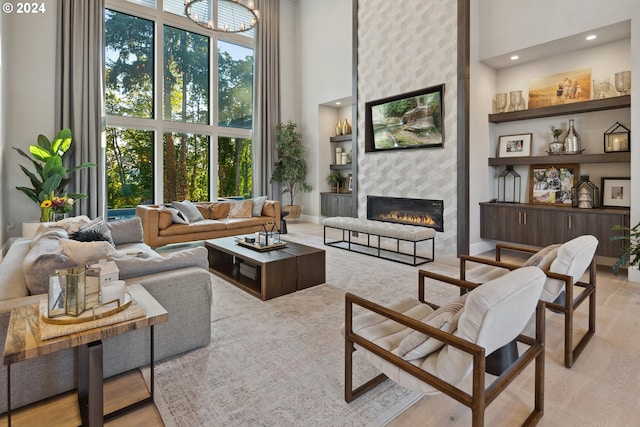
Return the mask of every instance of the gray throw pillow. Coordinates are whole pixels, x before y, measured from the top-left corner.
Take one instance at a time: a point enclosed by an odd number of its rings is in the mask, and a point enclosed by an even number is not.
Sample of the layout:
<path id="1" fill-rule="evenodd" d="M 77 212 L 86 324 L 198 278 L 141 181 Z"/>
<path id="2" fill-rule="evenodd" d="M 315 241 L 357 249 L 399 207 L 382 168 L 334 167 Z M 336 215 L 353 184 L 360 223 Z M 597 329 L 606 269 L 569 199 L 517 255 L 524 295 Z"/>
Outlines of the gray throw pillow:
<path id="1" fill-rule="evenodd" d="M 109 242 L 111 245 L 115 246 L 110 230 L 106 223 L 102 217 L 98 217 L 87 224 L 81 227 L 78 231 L 80 233 L 87 232 L 91 232 L 98 233 L 102 236 L 100 240 Z"/>
<path id="2" fill-rule="evenodd" d="M 262 210 L 267 199 L 267 196 L 262 196 L 260 197 L 256 197 L 252 199 L 252 216 L 257 217 L 262 216 Z"/>
<path id="3" fill-rule="evenodd" d="M 116 255 L 108 258 L 116 262 L 119 270 L 119 278 L 124 279 L 190 267 L 198 267 L 208 269 L 208 253 L 206 248 L 202 247 L 197 247 L 174 252 L 162 257 L 147 257 L 147 258 L 124 255 Z"/>
<path id="4" fill-rule="evenodd" d="M 107 226 L 109 227 L 113 241 L 116 246 L 131 243 L 143 243 L 143 230 L 141 218 L 136 216 L 132 218 L 107 222 Z"/>
<path id="5" fill-rule="evenodd" d="M 24 259 L 22 263 L 22 268 L 27 286 L 31 295 L 42 294 L 46 294 L 48 291 L 49 276 L 54 274 L 56 270 L 60 269 L 73 267 L 78 265 L 66 255 L 62 251 L 60 232 L 67 233 L 62 230 L 56 231 L 51 231 L 43 233 L 31 242 L 31 247 Z"/>
<path id="6" fill-rule="evenodd" d="M 189 223 L 193 223 L 199 221 L 204 220 L 204 218 L 200 212 L 194 204 L 191 201 L 185 200 L 181 202 L 173 202 L 174 206 L 186 217 Z"/>

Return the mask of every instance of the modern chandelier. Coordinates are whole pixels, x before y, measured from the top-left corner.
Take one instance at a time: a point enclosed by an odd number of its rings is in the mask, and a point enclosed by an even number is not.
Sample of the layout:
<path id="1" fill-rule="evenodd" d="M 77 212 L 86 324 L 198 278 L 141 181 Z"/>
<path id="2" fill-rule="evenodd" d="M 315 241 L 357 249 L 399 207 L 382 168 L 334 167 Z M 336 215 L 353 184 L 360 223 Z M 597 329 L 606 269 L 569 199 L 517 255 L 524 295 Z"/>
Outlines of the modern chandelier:
<path id="1" fill-rule="evenodd" d="M 214 31 L 230 33 L 238 33 L 248 31 L 255 27 L 260 19 L 259 11 L 256 9 L 254 0 L 184 0 L 184 7 L 185 15 L 195 23 L 204 28 Z M 215 6 L 218 12 L 214 14 L 212 9 Z M 217 16 L 217 22 L 214 22 L 213 16 Z"/>

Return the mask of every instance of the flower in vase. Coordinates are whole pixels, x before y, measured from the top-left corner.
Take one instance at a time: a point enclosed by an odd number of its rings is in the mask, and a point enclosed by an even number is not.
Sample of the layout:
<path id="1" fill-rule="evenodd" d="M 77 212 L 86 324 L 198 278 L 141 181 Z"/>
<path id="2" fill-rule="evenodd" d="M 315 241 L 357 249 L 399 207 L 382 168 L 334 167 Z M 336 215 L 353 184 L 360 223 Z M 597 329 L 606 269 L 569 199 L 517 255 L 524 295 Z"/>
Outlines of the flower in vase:
<path id="1" fill-rule="evenodd" d="M 555 127 L 556 126 L 552 125 L 551 124 L 550 129 L 552 133 L 555 138 L 559 137 L 563 132 L 563 130 Z"/>

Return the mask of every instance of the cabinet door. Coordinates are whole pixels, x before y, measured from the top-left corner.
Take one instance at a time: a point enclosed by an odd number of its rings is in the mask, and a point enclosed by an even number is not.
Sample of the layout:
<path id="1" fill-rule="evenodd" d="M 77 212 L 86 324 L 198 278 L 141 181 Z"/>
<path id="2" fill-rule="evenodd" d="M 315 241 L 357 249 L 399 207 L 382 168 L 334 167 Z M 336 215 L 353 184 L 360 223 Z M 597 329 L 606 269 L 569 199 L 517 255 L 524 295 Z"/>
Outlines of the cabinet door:
<path id="1" fill-rule="evenodd" d="M 337 216 L 344 216 L 348 217 L 352 216 L 352 198 L 349 196 L 336 196 L 337 202 Z"/>
<path id="2" fill-rule="evenodd" d="M 567 223 L 567 241 L 581 235 L 590 234 L 595 236 L 599 242 L 596 254 L 598 255 L 618 258 L 622 253 L 623 241 L 611 241 L 610 237 L 620 233 L 612 231 L 613 225 L 623 225 L 628 226 L 628 216 L 621 214 L 610 214 L 604 215 L 586 210 L 583 212 L 573 212 L 567 215 L 566 221 Z"/>
<path id="3" fill-rule="evenodd" d="M 523 229 L 522 225 L 523 215 L 522 211 L 516 206 L 505 205 L 501 204 L 481 204 L 481 237 L 488 239 L 512 242 L 523 243 Z"/>

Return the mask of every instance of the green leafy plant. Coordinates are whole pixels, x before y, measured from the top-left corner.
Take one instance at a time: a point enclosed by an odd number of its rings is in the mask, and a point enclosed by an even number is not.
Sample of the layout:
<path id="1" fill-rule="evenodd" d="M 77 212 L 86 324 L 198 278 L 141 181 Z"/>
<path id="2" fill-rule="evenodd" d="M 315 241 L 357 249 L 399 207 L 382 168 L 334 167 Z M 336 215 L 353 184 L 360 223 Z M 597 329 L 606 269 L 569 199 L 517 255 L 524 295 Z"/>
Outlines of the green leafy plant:
<path id="1" fill-rule="evenodd" d="M 336 192 L 339 192 L 340 187 L 345 180 L 345 177 L 341 175 L 341 174 L 337 172 L 334 172 L 327 176 L 326 181 L 331 186 L 336 188 Z"/>
<path id="2" fill-rule="evenodd" d="M 618 224 L 611 229 L 615 231 L 624 231 L 622 235 L 611 236 L 610 240 L 614 241 L 619 240 L 624 240 L 625 242 L 623 248 L 622 254 L 612 267 L 615 275 L 618 275 L 620 267 L 628 266 L 631 267 L 636 267 L 640 266 L 640 222 L 633 227 L 629 228 Z"/>
<path id="3" fill-rule="evenodd" d="M 304 147 L 301 142 L 301 134 L 295 131 L 297 125 L 290 120 L 285 123 L 279 123 L 276 127 L 278 159 L 275 164 L 271 179 L 271 182 L 280 182 L 283 187 L 283 193 L 289 193 L 290 197 L 290 205 L 294 205 L 295 197 L 298 191 L 309 192 L 313 189 L 306 181 L 307 171 L 307 165 L 304 155 Z"/>
<path id="4" fill-rule="evenodd" d="M 35 172 L 20 164 L 20 168 L 30 179 L 32 188 L 19 186 L 15 188 L 24 193 L 39 206 L 46 200 L 50 200 L 57 196 L 65 196 L 75 200 L 87 197 L 87 195 L 82 193 L 67 194 L 66 189 L 71 179 L 69 174 L 77 170 L 95 166 L 95 163 L 84 163 L 67 170 L 63 165 L 64 158 L 72 144 L 72 135 L 70 129 L 63 129 L 57 133 L 52 142 L 42 134 L 37 137 L 37 144 L 29 146 L 29 154 L 18 148 L 13 147 L 20 155 L 28 159 L 34 167 Z"/>

